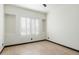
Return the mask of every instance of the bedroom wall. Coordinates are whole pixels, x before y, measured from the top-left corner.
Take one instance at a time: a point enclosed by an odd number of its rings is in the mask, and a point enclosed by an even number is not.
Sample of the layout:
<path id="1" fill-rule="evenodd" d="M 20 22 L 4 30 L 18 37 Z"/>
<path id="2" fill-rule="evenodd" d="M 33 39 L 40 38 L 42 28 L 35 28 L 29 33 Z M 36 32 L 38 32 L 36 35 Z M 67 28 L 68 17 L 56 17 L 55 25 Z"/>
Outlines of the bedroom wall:
<path id="1" fill-rule="evenodd" d="M 1 3 L 0 5 L 0 52 L 2 50 L 4 46 L 2 45 L 4 42 L 4 7 Z"/>
<path id="2" fill-rule="evenodd" d="M 5 30 L 6 31 L 5 33 L 6 34 L 6 32 L 10 32 L 10 35 L 7 36 L 7 35 L 5 36 L 6 38 L 5 38 L 5 45 L 13 45 L 14 44 L 26 43 L 26 42 L 30 42 L 34 40 L 35 42 L 36 40 L 42 40 L 46 38 L 46 29 L 44 31 L 45 34 L 42 33 L 40 34 L 38 39 L 33 39 L 33 40 L 31 40 L 31 37 L 33 38 L 32 35 L 28 36 L 27 35 L 23 36 L 20 34 L 20 19 L 21 19 L 21 17 L 31 17 L 31 18 L 36 18 L 40 20 L 46 20 L 46 13 L 38 12 L 38 11 L 31 10 L 26 8 L 19 7 L 14 5 L 4 5 L 5 8 L 4 11 L 5 11 L 5 15 L 6 17 L 5 17 L 6 19 L 5 20 L 6 20 L 6 24 L 5 27 L 7 28 Z M 8 31 L 7 29 L 9 29 Z M 14 30 L 13 30 L 14 27 Z M 14 21 L 14 20 L 16 20 Z M 10 29 L 10 28 L 12 28 Z M 15 32 L 13 33 L 13 32 Z M 13 21 L 12 20 L 13 20 Z M 11 25 L 12 24 L 12 25 Z M 15 24 L 15 25 L 14 24 Z M 11 25 L 11 26 L 10 25 Z M 12 30 L 11 30 L 12 29 Z M 6 30 L 7 30 L 7 31 Z M 12 31 L 13 30 L 13 31 Z M 11 31 L 11 32 L 10 31 Z M 12 33 L 12 34 L 11 34 Z"/>
<path id="3" fill-rule="evenodd" d="M 47 18 L 47 31 L 49 39 L 50 40 L 64 45 L 75 49 L 79 50 L 79 5 L 56 5 L 54 9 L 52 6 L 52 8 L 49 12 Z"/>

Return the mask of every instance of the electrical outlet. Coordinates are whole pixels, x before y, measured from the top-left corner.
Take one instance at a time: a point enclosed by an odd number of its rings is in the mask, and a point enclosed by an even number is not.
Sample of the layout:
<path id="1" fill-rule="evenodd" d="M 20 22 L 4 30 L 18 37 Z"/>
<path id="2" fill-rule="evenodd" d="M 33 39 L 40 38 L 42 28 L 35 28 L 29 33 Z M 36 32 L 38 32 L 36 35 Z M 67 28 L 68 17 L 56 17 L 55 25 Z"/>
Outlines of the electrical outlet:
<path id="1" fill-rule="evenodd" d="M 31 40 L 33 40 L 32 37 Z"/>
<path id="2" fill-rule="evenodd" d="M 49 40 L 49 37 L 48 38 Z"/>
<path id="3" fill-rule="evenodd" d="M 3 46 L 4 46 L 3 42 L 2 45 Z"/>

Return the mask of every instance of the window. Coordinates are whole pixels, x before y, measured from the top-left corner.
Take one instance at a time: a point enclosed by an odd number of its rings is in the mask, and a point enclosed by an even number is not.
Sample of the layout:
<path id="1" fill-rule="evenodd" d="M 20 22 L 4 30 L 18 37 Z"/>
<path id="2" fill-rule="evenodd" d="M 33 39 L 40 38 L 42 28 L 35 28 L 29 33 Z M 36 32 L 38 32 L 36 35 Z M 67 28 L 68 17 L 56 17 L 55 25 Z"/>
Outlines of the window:
<path id="1" fill-rule="evenodd" d="M 29 34 L 38 35 L 39 33 L 39 19 L 34 19 L 26 17 L 21 17 L 21 35 L 24 35 L 22 36 L 27 35 L 31 35 Z"/>
<path id="2" fill-rule="evenodd" d="M 32 19 L 32 34 L 37 35 L 39 34 L 39 19 Z"/>
<path id="3" fill-rule="evenodd" d="M 31 28 L 32 26 L 31 30 L 32 34 L 35 34 L 36 29 L 35 28 L 35 20 L 33 18 L 32 21 L 31 26 L 32 24 Z"/>
<path id="4" fill-rule="evenodd" d="M 26 35 L 26 18 L 25 17 L 21 17 L 21 35 Z"/>
<path id="5" fill-rule="evenodd" d="M 36 19 L 36 35 L 40 34 L 39 33 L 39 19 Z"/>
<path id="6" fill-rule="evenodd" d="M 30 35 L 30 22 L 31 22 L 30 18 L 26 18 L 26 25 L 27 31 L 27 35 Z"/>

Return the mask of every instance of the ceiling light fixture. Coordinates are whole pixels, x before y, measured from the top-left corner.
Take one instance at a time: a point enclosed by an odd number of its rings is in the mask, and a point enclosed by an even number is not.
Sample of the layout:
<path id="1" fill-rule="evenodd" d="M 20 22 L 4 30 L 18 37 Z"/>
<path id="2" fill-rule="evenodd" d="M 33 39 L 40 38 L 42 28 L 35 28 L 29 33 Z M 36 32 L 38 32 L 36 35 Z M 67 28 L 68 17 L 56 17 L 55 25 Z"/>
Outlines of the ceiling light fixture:
<path id="1" fill-rule="evenodd" d="M 45 4 L 41 4 L 45 7 L 47 7 L 47 5 Z"/>

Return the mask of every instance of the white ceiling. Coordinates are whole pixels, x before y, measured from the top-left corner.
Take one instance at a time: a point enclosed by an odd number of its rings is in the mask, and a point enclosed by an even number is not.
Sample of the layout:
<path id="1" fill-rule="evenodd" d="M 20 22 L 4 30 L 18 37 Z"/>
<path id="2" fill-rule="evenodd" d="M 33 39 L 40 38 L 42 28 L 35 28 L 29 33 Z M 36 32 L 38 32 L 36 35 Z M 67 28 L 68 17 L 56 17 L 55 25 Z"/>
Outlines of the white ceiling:
<path id="1" fill-rule="evenodd" d="M 45 7 L 41 4 L 15 4 L 18 6 L 30 9 L 43 12 L 47 13 L 49 10 L 51 6 L 52 5 L 48 5 L 47 3 L 47 7 Z"/>
<path id="2" fill-rule="evenodd" d="M 47 13 L 51 10 L 56 10 L 57 8 L 61 8 L 63 6 L 67 6 L 67 4 L 47 4 L 47 7 L 45 7 L 41 4 L 16 4 L 14 5 L 26 8 L 33 10 L 34 10 Z"/>

